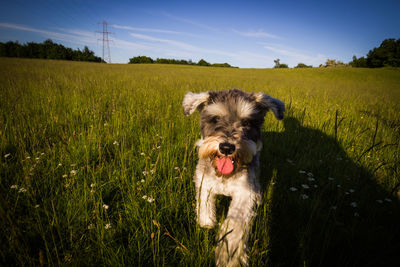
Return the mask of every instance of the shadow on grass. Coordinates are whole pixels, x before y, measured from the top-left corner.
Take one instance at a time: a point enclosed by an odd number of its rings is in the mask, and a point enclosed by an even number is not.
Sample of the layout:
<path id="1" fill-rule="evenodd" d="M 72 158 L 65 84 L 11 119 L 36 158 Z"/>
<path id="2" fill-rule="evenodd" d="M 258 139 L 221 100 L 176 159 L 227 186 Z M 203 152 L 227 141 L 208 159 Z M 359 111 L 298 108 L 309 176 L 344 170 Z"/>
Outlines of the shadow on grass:
<path id="1" fill-rule="evenodd" d="M 253 228 L 253 265 L 287 266 L 396 266 L 400 261 L 400 206 L 396 197 L 392 196 L 375 182 L 374 176 L 349 158 L 336 140 L 320 131 L 302 126 L 299 120 L 293 117 L 289 117 L 283 120 L 285 130 L 281 133 L 271 132 L 264 132 L 264 147 L 261 158 L 261 180 L 265 191 L 271 190 L 271 198 L 264 200 L 264 205 L 259 208 L 259 214 L 266 213 L 267 220 L 262 216 L 257 216 Z"/>

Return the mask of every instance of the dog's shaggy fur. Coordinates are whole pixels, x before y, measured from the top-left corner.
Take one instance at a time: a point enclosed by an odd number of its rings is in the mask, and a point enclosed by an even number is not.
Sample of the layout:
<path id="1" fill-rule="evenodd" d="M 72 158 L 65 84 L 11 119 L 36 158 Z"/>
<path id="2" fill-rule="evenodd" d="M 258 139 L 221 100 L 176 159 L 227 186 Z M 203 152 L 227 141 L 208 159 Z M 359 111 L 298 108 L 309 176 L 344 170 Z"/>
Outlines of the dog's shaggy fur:
<path id="1" fill-rule="evenodd" d="M 191 115 L 197 108 L 201 113 L 201 139 L 197 141 L 199 160 L 194 178 L 196 189 L 196 208 L 197 220 L 200 226 L 210 228 L 214 227 L 216 223 L 215 204 L 215 195 L 222 195 L 228 196 L 232 198 L 227 216 L 220 228 L 218 243 L 215 253 L 217 266 L 229 266 L 248 265 L 247 246 L 251 220 L 255 216 L 254 205 L 261 202 L 260 186 L 257 179 L 259 170 L 259 157 L 262 146 L 261 134 L 265 115 L 271 109 L 278 120 L 283 119 L 285 108 L 283 102 L 262 93 L 248 93 L 235 89 L 226 91 L 212 91 L 200 93 L 187 92 L 183 101 L 183 111 L 185 115 Z"/>

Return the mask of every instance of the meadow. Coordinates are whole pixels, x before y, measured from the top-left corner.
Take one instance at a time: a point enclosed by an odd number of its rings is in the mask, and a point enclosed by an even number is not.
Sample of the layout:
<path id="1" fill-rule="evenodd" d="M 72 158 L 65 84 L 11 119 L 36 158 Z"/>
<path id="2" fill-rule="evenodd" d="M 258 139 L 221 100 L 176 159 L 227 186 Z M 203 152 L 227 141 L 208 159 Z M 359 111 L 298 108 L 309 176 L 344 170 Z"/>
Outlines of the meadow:
<path id="1" fill-rule="evenodd" d="M 10 266 L 66 265 L 81 266 L 213 266 L 217 229 L 203 229 L 196 225 L 194 208 L 195 191 L 192 179 L 197 159 L 195 143 L 200 136 L 198 112 L 188 117 L 183 116 L 181 103 L 185 93 L 236 88 L 251 92 L 264 92 L 286 102 L 286 118 L 278 123 L 271 112 L 267 114 L 263 132 L 264 147 L 261 158 L 261 182 L 263 189 L 263 202 L 257 209 L 258 214 L 252 225 L 249 247 L 250 266 L 392 266 L 399 261 L 400 233 L 400 69 L 325 68 L 303 69 L 242 69 L 165 65 L 126 65 L 0 58 L 0 264 Z M 223 220 L 230 200 L 222 197 L 218 200 L 219 220 Z"/>

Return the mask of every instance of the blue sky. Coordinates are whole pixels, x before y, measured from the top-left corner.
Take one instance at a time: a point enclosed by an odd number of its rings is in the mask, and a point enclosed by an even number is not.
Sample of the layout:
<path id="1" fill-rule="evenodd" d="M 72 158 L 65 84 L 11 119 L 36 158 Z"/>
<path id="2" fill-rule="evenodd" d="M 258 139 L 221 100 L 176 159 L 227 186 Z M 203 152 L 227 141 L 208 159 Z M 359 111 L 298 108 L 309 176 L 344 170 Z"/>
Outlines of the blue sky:
<path id="1" fill-rule="evenodd" d="M 112 63 L 127 63 L 132 56 L 145 55 L 154 58 L 170 58 L 191 60 L 196 62 L 202 58 L 211 63 L 220 63 L 227 62 L 232 65 L 247 68 L 265 68 L 274 66 L 273 60 L 279 58 L 281 62 L 293 67 L 300 62 L 315 66 L 324 63 L 327 58 L 350 62 L 353 56 L 365 56 L 371 48 L 378 47 L 385 38 L 400 38 L 400 1 L 377 0 L 373 1 L 353 1 L 349 0 L 321 1 L 250 1 L 216 1 L 172 1 L 107 1 L 71 0 L 65 1 L 51 0 L 2 0 L 0 6 L 0 41 L 39 42 L 49 39 L 69 47 L 82 49 L 86 45 L 98 55 L 102 56 L 101 35 L 95 32 L 101 29 L 97 22 L 108 21 L 112 41 L 110 45 Z"/>

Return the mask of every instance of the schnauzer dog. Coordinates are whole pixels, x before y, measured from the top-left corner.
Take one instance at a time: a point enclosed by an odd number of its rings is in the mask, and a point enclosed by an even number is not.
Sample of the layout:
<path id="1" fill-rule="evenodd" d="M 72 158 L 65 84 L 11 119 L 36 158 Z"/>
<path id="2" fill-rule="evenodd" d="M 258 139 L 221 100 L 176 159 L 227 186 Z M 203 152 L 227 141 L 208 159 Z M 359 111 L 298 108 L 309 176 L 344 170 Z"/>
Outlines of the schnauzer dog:
<path id="1" fill-rule="evenodd" d="M 261 203 L 261 189 L 257 180 L 259 171 L 259 157 L 262 146 L 262 127 L 267 111 L 272 110 L 277 120 L 282 120 L 284 115 L 285 107 L 283 102 L 262 93 L 247 93 L 234 89 L 225 91 L 212 91 L 200 93 L 187 92 L 183 100 L 183 111 L 185 115 L 190 115 L 197 109 L 201 114 L 201 139 L 197 141 L 199 159 L 194 178 L 196 190 L 196 211 L 198 224 L 202 227 L 211 228 L 216 224 L 215 203 L 215 195 L 222 195 L 228 196 L 232 198 L 226 218 L 220 228 L 219 237 L 215 253 L 217 266 L 229 266 L 248 265 L 247 244 L 252 218 L 256 215 L 253 205 Z"/>

